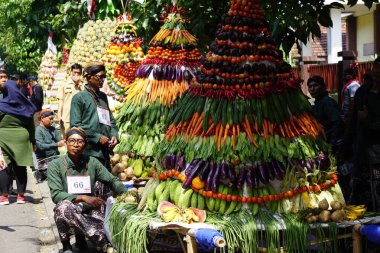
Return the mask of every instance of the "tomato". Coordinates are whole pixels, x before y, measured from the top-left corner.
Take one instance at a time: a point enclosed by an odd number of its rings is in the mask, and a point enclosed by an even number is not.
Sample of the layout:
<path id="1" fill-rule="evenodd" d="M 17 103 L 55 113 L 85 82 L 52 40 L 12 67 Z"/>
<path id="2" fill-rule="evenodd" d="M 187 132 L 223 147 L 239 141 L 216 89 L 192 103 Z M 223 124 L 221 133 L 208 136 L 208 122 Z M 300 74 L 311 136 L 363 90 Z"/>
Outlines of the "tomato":
<path id="1" fill-rule="evenodd" d="M 263 202 L 263 199 L 260 197 L 257 198 L 257 203 L 260 204 Z"/>
<path id="2" fill-rule="evenodd" d="M 228 194 L 226 200 L 230 202 L 232 197 L 230 194 Z"/>
<path id="3" fill-rule="evenodd" d="M 269 199 L 268 195 L 264 196 L 263 195 L 263 200 L 264 202 L 268 202 L 269 200 Z"/>
<path id="4" fill-rule="evenodd" d="M 273 195 L 269 195 L 269 201 L 271 201 L 275 200 L 275 196 Z"/>
<path id="5" fill-rule="evenodd" d="M 207 191 L 207 197 L 212 197 L 213 193 L 212 191 Z"/>

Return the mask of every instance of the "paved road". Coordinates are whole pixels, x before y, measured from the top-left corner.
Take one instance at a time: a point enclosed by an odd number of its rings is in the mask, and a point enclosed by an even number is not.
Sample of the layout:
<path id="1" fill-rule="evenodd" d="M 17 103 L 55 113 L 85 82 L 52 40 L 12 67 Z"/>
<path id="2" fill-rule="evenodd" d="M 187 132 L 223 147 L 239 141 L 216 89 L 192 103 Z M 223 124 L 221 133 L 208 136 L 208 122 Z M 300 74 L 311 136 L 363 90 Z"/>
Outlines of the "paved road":
<path id="1" fill-rule="evenodd" d="M 10 200 L 11 204 L 6 206 L 0 206 L 0 252 L 5 253 L 31 253 L 35 252 L 52 253 L 58 252 L 58 249 L 55 236 L 54 236 L 50 220 L 47 214 L 44 202 L 44 198 L 41 196 L 39 188 L 30 170 L 28 170 L 28 183 L 26 195 L 26 199 L 30 203 L 22 204 L 15 204 L 16 196 L 11 196 Z"/>
<path id="2" fill-rule="evenodd" d="M 11 196 L 10 200 L 11 204 L 6 206 L 0 206 L 0 253 L 57 253 L 62 252 L 62 246 L 59 240 L 58 234 L 53 217 L 53 212 L 54 204 L 51 199 L 49 189 L 46 181 L 42 183 L 38 184 L 33 176 L 32 171 L 28 168 L 28 180 L 27 191 L 25 195 L 29 202 L 25 204 L 21 204 L 11 203 L 16 201 L 16 196 Z M 92 244 L 88 241 L 89 248 L 86 252 L 74 251 L 76 253 L 92 253 L 97 252 Z M 70 243 L 74 244 L 76 242 L 73 236 Z M 16 188 L 15 183 L 13 188 Z"/>

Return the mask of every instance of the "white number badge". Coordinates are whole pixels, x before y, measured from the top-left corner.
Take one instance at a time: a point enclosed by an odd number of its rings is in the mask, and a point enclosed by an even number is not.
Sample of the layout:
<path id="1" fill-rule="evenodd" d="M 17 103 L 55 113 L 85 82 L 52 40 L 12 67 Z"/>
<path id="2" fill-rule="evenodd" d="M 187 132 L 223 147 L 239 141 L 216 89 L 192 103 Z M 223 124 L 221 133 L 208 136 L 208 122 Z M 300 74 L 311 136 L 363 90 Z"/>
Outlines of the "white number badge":
<path id="1" fill-rule="evenodd" d="M 67 176 L 68 192 L 70 194 L 89 194 L 91 193 L 91 189 L 90 176 Z"/>
<path id="2" fill-rule="evenodd" d="M 97 107 L 97 110 L 99 119 L 99 123 L 106 125 L 111 126 L 110 117 L 110 115 L 109 110 L 101 108 L 102 107 Z"/>

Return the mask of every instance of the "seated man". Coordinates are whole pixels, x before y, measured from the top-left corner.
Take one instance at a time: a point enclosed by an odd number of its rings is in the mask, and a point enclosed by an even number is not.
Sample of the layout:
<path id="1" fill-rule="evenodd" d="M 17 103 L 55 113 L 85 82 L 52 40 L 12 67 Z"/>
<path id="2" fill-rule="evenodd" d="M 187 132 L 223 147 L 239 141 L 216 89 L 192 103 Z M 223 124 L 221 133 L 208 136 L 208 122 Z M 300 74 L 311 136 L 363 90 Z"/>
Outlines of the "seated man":
<path id="1" fill-rule="evenodd" d="M 40 125 L 36 127 L 36 132 L 35 136 L 36 140 L 36 155 L 38 160 L 40 161 L 38 170 L 34 173 L 38 182 L 45 180 L 47 176 L 46 172 L 47 168 L 47 164 L 52 160 L 47 158 L 53 158 L 59 154 L 58 147 L 63 147 L 64 143 L 58 130 L 55 129 L 53 125 L 53 117 L 54 113 L 50 110 L 42 110 L 40 116 L 40 121 L 41 121 Z"/>
<path id="2" fill-rule="evenodd" d="M 82 250 L 87 247 L 85 237 L 94 242 L 98 250 L 106 252 L 108 242 L 103 228 L 104 218 L 104 214 L 100 209 L 105 203 L 103 199 L 94 196 L 94 185 L 97 180 L 112 188 L 114 194 L 119 194 L 125 191 L 124 185 L 103 166 L 96 158 L 82 156 L 88 142 L 87 136 L 84 130 L 80 128 L 72 128 L 67 132 L 66 137 L 67 155 L 54 160 L 48 165 L 48 185 L 49 185 L 53 202 L 57 204 L 54 210 L 54 217 L 62 244 L 64 253 L 71 253 L 70 236 L 75 234 L 76 240 L 76 247 Z"/>

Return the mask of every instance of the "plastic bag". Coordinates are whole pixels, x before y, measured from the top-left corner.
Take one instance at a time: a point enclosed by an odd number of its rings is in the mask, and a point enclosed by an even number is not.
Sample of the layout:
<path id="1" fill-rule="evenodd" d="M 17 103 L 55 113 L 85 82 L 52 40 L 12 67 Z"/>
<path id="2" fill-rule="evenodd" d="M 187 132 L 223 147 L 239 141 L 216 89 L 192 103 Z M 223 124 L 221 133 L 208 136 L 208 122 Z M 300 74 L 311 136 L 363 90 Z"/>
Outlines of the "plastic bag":
<path id="1" fill-rule="evenodd" d="M 4 158 L 4 157 L 3 153 L 0 147 L 0 171 L 4 170 L 8 166 Z"/>
<path id="2" fill-rule="evenodd" d="M 38 170 L 38 162 L 35 152 L 33 152 L 32 155 L 33 160 L 33 164 L 34 170 Z"/>

